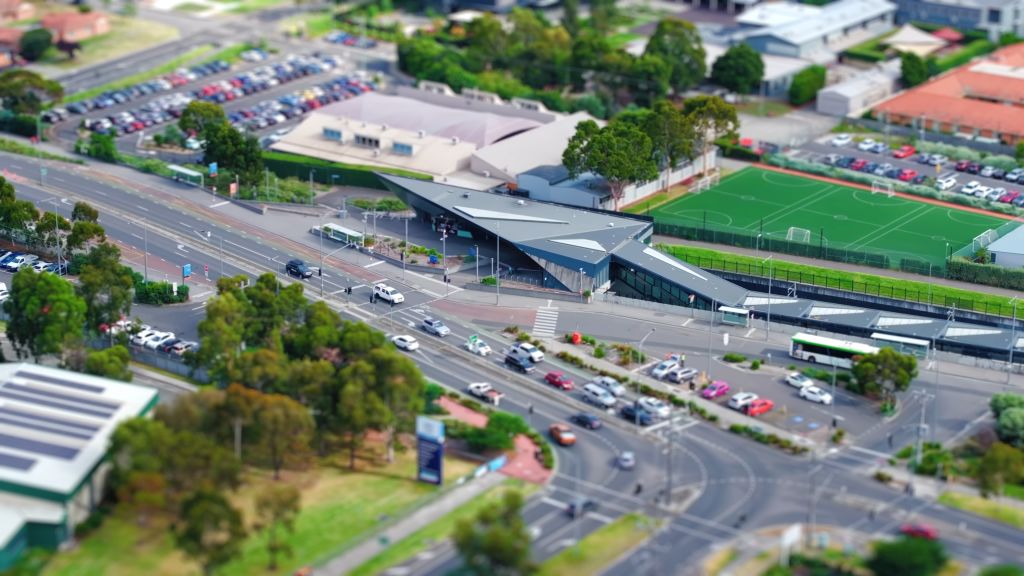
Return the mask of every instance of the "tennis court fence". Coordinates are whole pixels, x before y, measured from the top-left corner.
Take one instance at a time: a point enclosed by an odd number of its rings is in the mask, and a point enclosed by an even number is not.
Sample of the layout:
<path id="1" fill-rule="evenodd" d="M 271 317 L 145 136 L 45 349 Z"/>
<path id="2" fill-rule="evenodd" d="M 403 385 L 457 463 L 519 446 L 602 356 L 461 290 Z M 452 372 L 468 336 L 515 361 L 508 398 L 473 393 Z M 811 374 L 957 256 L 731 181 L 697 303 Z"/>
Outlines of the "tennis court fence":
<path id="1" fill-rule="evenodd" d="M 891 258 L 887 254 L 846 249 L 829 245 L 826 238 L 822 238 L 817 234 L 813 234 L 810 242 L 798 242 L 775 237 L 727 230 L 721 230 L 711 227 L 685 226 L 655 221 L 655 233 L 682 239 L 721 244 L 766 251 L 887 269 L 893 269 L 930 276 L 945 276 L 945 269 L 943 265 L 921 260 L 906 258 Z"/>

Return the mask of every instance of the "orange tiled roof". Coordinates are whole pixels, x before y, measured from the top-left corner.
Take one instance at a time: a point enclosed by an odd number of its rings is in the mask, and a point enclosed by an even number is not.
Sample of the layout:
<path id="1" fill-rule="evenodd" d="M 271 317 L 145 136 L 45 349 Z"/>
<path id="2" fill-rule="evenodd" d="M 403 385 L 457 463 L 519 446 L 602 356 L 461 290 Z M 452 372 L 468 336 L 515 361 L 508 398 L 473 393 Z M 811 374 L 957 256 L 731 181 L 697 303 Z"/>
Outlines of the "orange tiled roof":
<path id="1" fill-rule="evenodd" d="M 14 47 L 18 47 L 23 34 L 23 30 L 12 28 L 0 28 L 0 45 Z"/>
<path id="2" fill-rule="evenodd" d="M 1005 133 L 1024 134 L 1024 43 L 1001 49 L 984 60 L 971 63 L 910 90 L 875 107 L 875 111 L 911 117 L 923 117 L 929 122 L 938 121 L 966 127 L 992 130 Z"/>
<path id="3" fill-rule="evenodd" d="M 62 33 L 70 29 L 75 29 L 88 26 L 92 26 L 95 22 L 106 17 L 104 13 L 92 12 L 83 13 L 75 11 L 67 11 L 47 14 L 42 18 L 41 23 L 44 28 L 55 30 Z"/>

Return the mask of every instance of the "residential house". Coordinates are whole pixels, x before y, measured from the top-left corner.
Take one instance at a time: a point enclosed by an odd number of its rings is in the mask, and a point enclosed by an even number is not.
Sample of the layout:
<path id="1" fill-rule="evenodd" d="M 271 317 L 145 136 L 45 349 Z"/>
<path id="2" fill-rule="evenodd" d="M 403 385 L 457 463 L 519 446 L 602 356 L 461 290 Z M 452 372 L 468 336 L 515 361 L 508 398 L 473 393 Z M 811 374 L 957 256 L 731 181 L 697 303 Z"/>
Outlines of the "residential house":
<path id="1" fill-rule="evenodd" d="M 8 67 L 15 63 L 15 58 L 20 50 L 20 40 L 23 34 L 23 30 L 11 28 L 0 28 L 0 69 Z"/>
<path id="2" fill-rule="evenodd" d="M 41 25 L 50 31 L 55 43 L 62 40 L 66 42 L 80 42 L 98 35 L 104 34 L 110 31 L 110 20 L 106 14 L 99 12 L 91 12 L 83 13 L 77 12 L 62 12 L 48 14 L 42 18 Z"/>
<path id="3" fill-rule="evenodd" d="M 31 3 L 20 0 L 0 0 L 0 23 L 25 20 L 33 17 L 35 13 L 35 8 Z"/>

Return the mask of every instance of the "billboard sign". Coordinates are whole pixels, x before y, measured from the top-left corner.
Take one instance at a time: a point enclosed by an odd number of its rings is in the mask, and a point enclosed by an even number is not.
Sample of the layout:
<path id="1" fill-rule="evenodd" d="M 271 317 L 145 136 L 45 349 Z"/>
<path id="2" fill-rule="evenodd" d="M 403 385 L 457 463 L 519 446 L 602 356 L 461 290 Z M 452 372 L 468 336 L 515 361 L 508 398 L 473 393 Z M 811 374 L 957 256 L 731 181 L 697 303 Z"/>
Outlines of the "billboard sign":
<path id="1" fill-rule="evenodd" d="M 444 423 L 439 420 L 418 415 L 416 425 L 418 459 L 417 480 L 437 485 L 441 485 L 443 481 L 444 431 Z"/>
<path id="2" fill-rule="evenodd" d="M 209 165 L 209 173 L 211 177 L 216 177 L 218 173 L 218 166 L 216 162 L 211 162 Z"/>
<path id="3" fill-rule="evenodd" d="M 192 276 L 191 264 L 187 263 L 183 265 L 182 269 L 182 273 L 183 279 L 186 279 Z"/>

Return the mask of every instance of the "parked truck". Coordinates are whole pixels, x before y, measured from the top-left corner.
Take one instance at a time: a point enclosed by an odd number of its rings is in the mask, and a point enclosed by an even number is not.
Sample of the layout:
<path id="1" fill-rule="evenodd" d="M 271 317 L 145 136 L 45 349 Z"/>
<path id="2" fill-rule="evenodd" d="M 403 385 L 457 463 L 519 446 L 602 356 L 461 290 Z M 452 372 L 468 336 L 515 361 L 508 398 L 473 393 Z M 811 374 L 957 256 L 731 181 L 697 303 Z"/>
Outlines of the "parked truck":
<path id="1" fill-rule="evenodd" d="M 489 383 L 484 382 L 470 383 L 468 389 L 469 394 L 485 402 L 493 405 L 497 407 L 504 396 L 504 394 L 493 388 Z"/>

